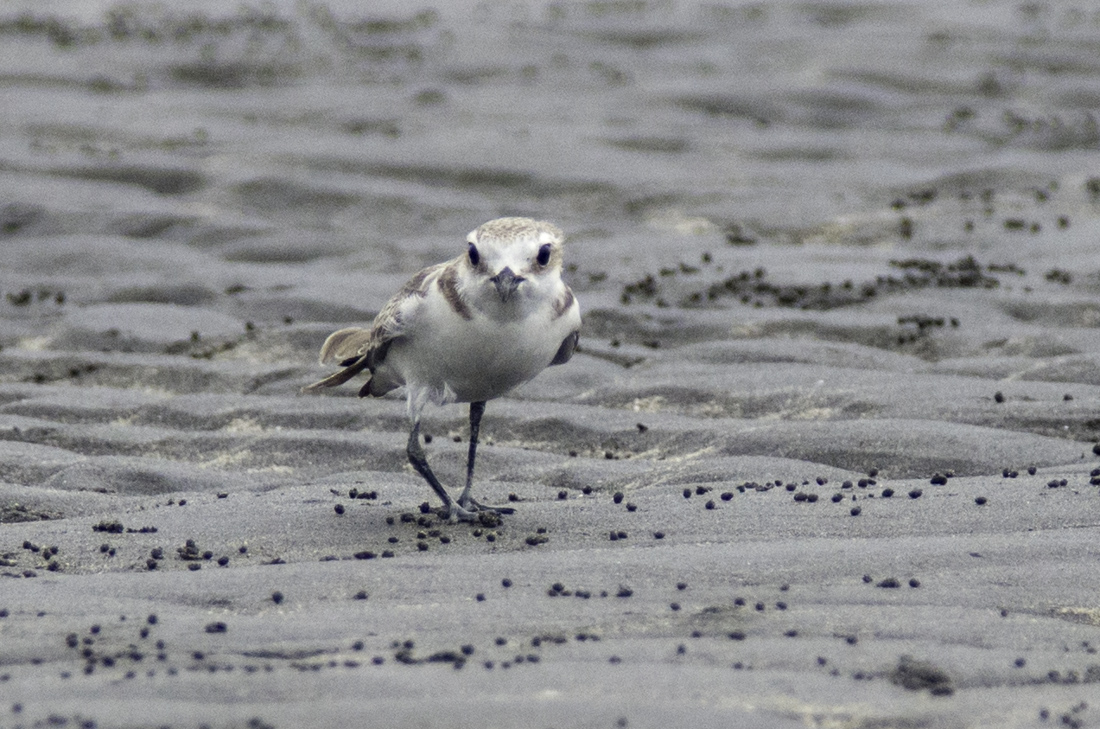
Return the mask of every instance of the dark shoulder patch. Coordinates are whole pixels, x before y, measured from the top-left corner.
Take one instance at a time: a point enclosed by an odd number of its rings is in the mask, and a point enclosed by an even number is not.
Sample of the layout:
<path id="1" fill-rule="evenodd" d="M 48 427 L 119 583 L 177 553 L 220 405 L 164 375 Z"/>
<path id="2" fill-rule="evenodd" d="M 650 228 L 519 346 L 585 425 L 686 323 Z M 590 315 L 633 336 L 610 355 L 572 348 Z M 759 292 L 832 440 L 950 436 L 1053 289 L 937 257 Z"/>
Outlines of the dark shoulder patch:
<path id="1" fill-rule="evenodd" d="M 553 313 L 552 320 L 556 320 L 565 314 L 574 304 L 575 298 L 570 288 L 566 287 L 563 295 L 553 302 Z"/>
<path id="2" fill-rule="evenodd" d="M 550 364 L 551 366 L 564 364 L 570 360 L 577 346 L 579 339 L 579 331 L 574 331 L 569 334 L 561 343 L 558 350 Z"/>
<path id="3" fill-rule="evenodd" d="M 439 265 L 426 267 L 420 271 L 404 285 L 399 293 L 397 298 L 402 299 L 410 295 L 416 295 L 422 297 L 426 295 L 425 281 Z"/>
<path id="4" fill-rule="evenodd" d="M 472 315 L 468 306 L 462 299 L 457 289 L 457 271 L 455 267 L 448 266 L 440 275 L 437 280 L 438 287 L 453 311 L 463 319 L 468 320 L 472 319 Z"/>

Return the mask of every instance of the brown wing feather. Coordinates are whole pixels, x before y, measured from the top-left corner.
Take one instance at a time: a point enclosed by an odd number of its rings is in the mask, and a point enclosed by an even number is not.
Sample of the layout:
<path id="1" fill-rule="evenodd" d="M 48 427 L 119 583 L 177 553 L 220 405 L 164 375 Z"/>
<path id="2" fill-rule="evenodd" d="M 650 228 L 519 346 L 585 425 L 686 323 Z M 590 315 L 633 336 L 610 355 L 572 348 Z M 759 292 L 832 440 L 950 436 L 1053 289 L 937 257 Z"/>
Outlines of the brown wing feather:
<path id="1" fill-rule="evenodd" d="M 579 331 L 573 331 L 562 341 L 556 354 L 550 364 L 552 366 L 564 364 L 570 360 L 577 347 L 579 339 Z"/>
<path id="2" fill-rule="evenodd" d="M 319 381 L 302 388 L 301 393 L 311 393 L 323 388 L 338 386 L 348 381 L 365 368 L 365 357 L 362 366 L 349 366 Z"/>
<path id="3" fill-rule="evenodd" d="M 401 290 L 386 303 L 375 318 L 370 330 L 352 327 L 339 330 L 329 335 L 322 346 L 320 353 L 320 364 L 338 363 L 344 369 L 303 388 L 303 393 L 343 384 L 367 368 L 372 373 L 384 360 L 391 343 L 403 335 L 405 326 L 400 314 L 401 306 L 411 296 L 424 297 L 427 290 L 426 282 L 432 274 L 444 267 L 445 263 L 423 269 L 404 285 Z M 370 393 L 369 381 L 360 392 L 360 397 Z"/>
<path id="4" fill-rule="evenodd" d="M 352 328 L 342 329 L 329 335 L 322 346 L 319 357 L 320 364 L 326 364 L 337 362 L 346 367 L 366 354 L 371 335 L 371 331 L 361 328 Z"/>

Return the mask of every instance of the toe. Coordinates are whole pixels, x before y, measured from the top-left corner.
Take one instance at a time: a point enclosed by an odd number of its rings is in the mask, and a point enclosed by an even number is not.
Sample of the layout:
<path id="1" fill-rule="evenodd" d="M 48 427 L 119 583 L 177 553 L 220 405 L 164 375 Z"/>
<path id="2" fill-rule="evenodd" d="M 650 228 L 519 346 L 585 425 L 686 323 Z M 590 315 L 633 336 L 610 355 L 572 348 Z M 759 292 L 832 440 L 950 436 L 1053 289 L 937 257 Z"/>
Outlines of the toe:
<path id="1" fill-rule="evenodd" d="M 446 514 L 447 521 L 451 523 L 456 523 L 461 521 L 466 522 L 477 522 L 479 518 L 478 512 L 466 508 L 456 503 L 452 503 Z"/>

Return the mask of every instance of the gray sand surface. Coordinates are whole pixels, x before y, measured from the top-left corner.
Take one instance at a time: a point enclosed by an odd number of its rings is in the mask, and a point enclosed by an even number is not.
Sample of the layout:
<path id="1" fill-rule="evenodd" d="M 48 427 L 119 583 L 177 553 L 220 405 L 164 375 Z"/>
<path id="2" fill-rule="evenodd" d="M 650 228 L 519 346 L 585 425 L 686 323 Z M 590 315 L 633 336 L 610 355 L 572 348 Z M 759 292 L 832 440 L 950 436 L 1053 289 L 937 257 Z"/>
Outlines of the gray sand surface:
<path id="1" fill-rule="evenodd" d="M 503 3 L 134 3 L 0 1 L 0 728 L 19 727 L 1089 727 L 1100 721 L 1100 316 L 1100 15 L 1086 3 L 568 1 Z M 450 525 L 420 507 L 435 497 L 405 461 L 406 418 L 402 399 L 358 400 L 353 386 L 307 398 L 297 391 L 326 372 L 313 363 L 328 332 L 367 321 L 412 273 L 462 251 L 467 230 L 511 213 L 549 219 L 568 231 L 567 274 L 586 317 L 578 355 L 487 407 L 476 484 L 483 499 L 516 507 L 500 524 Z M 468 434 L 464 406 L 427 411 L 428 457 L 445 484 L 461 482 Z"/>

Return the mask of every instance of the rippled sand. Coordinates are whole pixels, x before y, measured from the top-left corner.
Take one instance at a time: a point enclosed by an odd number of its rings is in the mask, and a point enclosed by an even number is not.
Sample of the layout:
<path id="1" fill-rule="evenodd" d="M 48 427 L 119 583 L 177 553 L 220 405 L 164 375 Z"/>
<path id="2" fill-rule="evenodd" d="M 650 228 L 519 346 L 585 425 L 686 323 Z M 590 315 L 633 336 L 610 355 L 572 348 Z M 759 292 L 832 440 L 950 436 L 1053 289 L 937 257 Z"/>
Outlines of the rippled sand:
<path id="1" fill-rule="evenodd" d="M 547 2 L 514 4 L 270 3 L 248 7 L 57 1 L 0 5 L 0 726 L 804 727 L 1088 725 L 1095 721 L 1100 615 L 1096 594 L 1100 372 L 1100 16 L 1088 4 Z M 365 322 L 414 271 L 460 252 L 467 230 L 506 213 L 550 219 L 568 231 L 568 275 L 586 314 L 580 353 L 487 409 L 477 470 L 482 496 L 517 508 L 500 526 L 447 525 L 419 508 L 431 492 L 405 462 L 406 423 L 401 399 L 357 400 L 354 388 L 303 398 L 297 390 L 322 375 L 315 353 L 330 330 Z M 456 406 L 427 412 L 428 456 L 444 481 L 457 485 L 465 467 L 466 411 Z"/>

